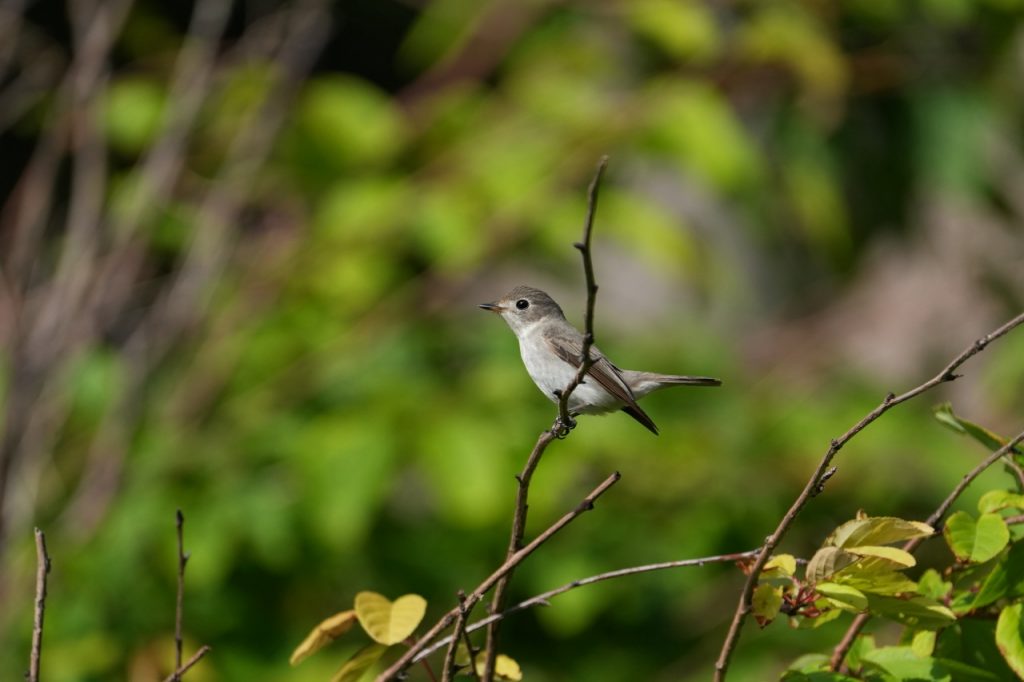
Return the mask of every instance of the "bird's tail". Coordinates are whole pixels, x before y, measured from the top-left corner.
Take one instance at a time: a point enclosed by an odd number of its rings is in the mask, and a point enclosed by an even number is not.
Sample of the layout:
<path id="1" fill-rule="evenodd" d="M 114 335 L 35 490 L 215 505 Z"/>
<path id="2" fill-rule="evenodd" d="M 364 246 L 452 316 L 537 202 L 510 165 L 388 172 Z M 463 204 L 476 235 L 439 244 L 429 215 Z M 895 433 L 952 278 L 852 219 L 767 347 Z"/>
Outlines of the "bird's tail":
<path id="1" fill-rule="evenodd" d="M 655 375 L 657 381 L 667 384 L 694 385 L 695 386 L 720 386 L 723 382 L 716 378 L 697 376 L 675 375 Z"/>

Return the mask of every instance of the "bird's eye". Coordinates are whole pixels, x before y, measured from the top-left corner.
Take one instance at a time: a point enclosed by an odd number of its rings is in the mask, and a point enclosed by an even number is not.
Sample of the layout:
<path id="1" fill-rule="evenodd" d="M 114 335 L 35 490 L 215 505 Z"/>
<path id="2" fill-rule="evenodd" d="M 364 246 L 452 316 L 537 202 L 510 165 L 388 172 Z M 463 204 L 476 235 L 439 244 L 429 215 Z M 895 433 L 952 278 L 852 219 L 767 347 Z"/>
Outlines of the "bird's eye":
<path id="1" fill-rule="evenodd" d="M 516 308 L 520 310 L 524 310 L 530 306 L 529 301 L 525 299 L 519 299 L 516 303 Z"/>

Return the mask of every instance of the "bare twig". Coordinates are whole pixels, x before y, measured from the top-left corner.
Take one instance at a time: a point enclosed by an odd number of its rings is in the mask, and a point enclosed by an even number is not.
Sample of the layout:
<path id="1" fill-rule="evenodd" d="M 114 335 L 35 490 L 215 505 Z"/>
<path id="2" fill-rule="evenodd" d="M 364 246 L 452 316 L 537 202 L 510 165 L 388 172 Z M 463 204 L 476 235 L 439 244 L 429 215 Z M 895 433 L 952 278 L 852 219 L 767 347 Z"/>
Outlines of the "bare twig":
<path id="1" fill-rule="evenodd" d="M 518 488 L 511 534 L 506 556 L 508 558 L 522 546 L 528 509 L 528 494 L 532 476 L 546 448 L 554 439 L 564 437 L 568 432 L 573 420 L 568 410 L 568 402 L 574 390 L 579 386 L 593 362 L 590 356 L 590 349 L 594 343 L 593 322 L 597 288 L 595 281 L 590 249 L 593 221 L 595 216 L 599 185 L 609 158 L 604 155 L 600 160 L 588 190 L 588 208 L 584 225 L 582 241 L 574 244 L 582 256 L 587 292 L 587 299 L 585 315 L 585 330 L 581 354 L 581 363 L 574 378 L 558 395 L 558 416 L 550 429 L 541 433 L 521 473 L 517 476 Z M 488 628 L 485 647 L 485 660 L 482 678 L 486 682 L 490 682 L 493 677 L 500 621 L 496 620 Z M 508 584 L 511 578 L 511 571 L 497 585 L 491 600 L 490 610 L 492 614 L 500 612 L 504 606 Z"/>
<path id="2" fill-rule="evenodd" d="M 393 679 L 411 665 L 415 657 L 433 641 L 445 629 L 454 623 L 461 609 L 471 609 L 499 580 L 510 572 L 545 542 L 580 515 L 592 509 L 595 501 L 620 479 L 621 475 L 615 471 L 593 490 L 572 510 L 567 513 L 523 548 L 518 550 L 466 597 L 465 603 L 457 606 L 447 613 L 404 654 L 393 664 L 376 678 L 376 682 L 384 682 Z"/>
<path id="3" fill-rule="evenodd" d="M 466 633 L 465 627 L 468 610 L 465 605 L 465 593 L 460 590 L 457 595 L 458 605 L 458 613 L 454 628 L 454 634 L 450 639 L 444 662 L 442 673 L 442 682 L 451 682 L 456 672 L 455 658 L 460 638 L 465 637 Z M 472 651 L 467 638 L 467 651 L 470 658 L 470 667 L 475 670 Z"/>
<path id="4" fill-rule="evenodd" d="M 175 682 L 181 679 L 182 676 L 205 656 L 212 648 L 208 645 L 203 645 L 186 661 L 170 675 L 164 679 L 164 682 Z"/>
<path id="5" fill-rule="evenodd" d="M 470 633 L 487 626 L 494 621 L 501 620 L 517 612 L 537 606 L 547 606 L 550 599 L 576 588 L 608 580 L 645 573 L 670 569 L 740 561 L 756 557 L 761 548 L 743 552 L 635 566 L 606 572 L 585 578 L 578 579 L 520 602 L 499 613 L 491 615 L 465 627 L 465 632 Z M 451 635 L 436 642 L 419 653 L 414 660 L 427 656 L 447 645 L 453 640 Z"/>
<path id="6" fill-rule="evenodd" d="M 954 380 L 960 376 L 954 373 L 963 363 L 986 348 L 988 344 L 1024 323 L 1024 313 L 1015 317 L 994 331 L 976 341 L 966 348 L 933 378 L 899 396 L 889 393 L 883 401 L 839 438 L 832 440 L 828 449 L 802 491 L 772 533 L 767 537 L 757 558 L 748 575 L 715 666 L 714 681 L 719 682 L 725 679 L 731 655 L 738 642 L 742 626 L 751 609 L 752 596 L 759 577 L 766 562 L 802 509 L 815 494 L 838 451 L 861 431 L 894 406 L 909 400 L 940 384 Z"/>
<path id="7" fill-rule="evenodd" d="M 47 591 L 47 577 L 51 567 L 51 562 L 46 548 L 44 532 L 37 528 L 34 530 L 37 558 L 36 590 L 35 597 L 34 617 L 29 672 L 27 678 L 29 682 L 38 682 L 41 658 L 42 641 L 45 611 L 45 603 Z"/>
<path id="8" fill-rule="evenodd" d="M 190 555 L 184 551 L 183 532 L 184 516 L 180 509 L 176 513 L 176 526 L 178 555 L 177 588 L 175 616 L 175 660 L 174 671 L 181 670 L 182 664 L 183 636 L 183 602 L 185 569 Z M 171 677 L 177 682 L 180 678 L 176 671 Z"/>

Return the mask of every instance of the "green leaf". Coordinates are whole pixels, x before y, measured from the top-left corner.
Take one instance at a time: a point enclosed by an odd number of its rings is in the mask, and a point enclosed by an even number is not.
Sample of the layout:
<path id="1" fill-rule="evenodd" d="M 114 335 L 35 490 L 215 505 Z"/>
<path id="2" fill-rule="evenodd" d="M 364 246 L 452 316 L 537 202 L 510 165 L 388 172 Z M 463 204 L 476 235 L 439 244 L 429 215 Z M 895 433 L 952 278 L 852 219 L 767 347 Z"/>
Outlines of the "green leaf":
<path id="1" fill-rule="evenodd" d="M 854 547 L 847 547 L 845 551 L 858 556 L 875 558 L 883 560 L 878 565 L 881 569 L 886 563 L 890 563 L 894 564 L 898 567 L 908 568 L 916 565 L 916 561 L 912 555 L 905 551 L 895 547 L 879 546 L 858 546 Z"/>
<path id="2" fill-rule="evenodd" d="M 867 572 L 859 570 L 861 564 L 858 562 L 838 572 L 832 576 L 831 581 L 855 588 L 863 592 L 886 595 L 895 595 L 916 592 L 918 587 L 916 583 L 908 578 L 903 573 L 896 571 L 891 571 L 879 573 L 871 571 Z"/>
<path id="3" fill-rule="evenodd" d="M 869 634 L 856 637 L 853 644 L 849 649 L 845 658 L 845 662 L 851 670 L 858 670 L 863 666 L 862 658 L 877 648 L 874 636 Z"/>
<path id="4" fill-rule="evenodd" d="M 825 545 L 846 548 L 867 545 L 885 545 L 921 537 L 928 537 L 935 533 L 931 526 L 920 522 L 909 521 L 894 517 L 858 517 L 839 526 L 826 538 Z"/>
<path id="5" fill-rule="evenodd" d="M 1011 545 L 1009 551 L 992 569 L 976 594 L 971 604 L 971 609 L 979 608 L 990 604 L 1013 593 L 1019 595 L 1024 584 L 1024 543 L 1017 542 Z"/>
<path id="6" fill-rule="evenodd" d="M 868 606 L 868 599 L 862 592 L 848 585 L 831 582 L 820 582 L 815 587 L 816 591 L 827 599 L 829 603 L 838 608 L 855 613 L 863 612 Z"/>
<path id="7" fill-rule="evenodd" d="M 937 661 L 929 656 L 922 657 L 916 654 L 910 646 L 891 646 L 878 649 L 863 655 L 864 671 L 880 672 L 893 678 L 897 681 L 926 680 L 930 682 L 952 682 L 952 677 Z"/>
<path id="8" fill-rule="evenodd" d="M 1024 678 L 1024 629 L 1022 629 L 1022 610 L 1024 610 L 1024 604 L 1018 603 L 1005 607 L 997 620 L 995 635 L 996 643 L 1003 657 L 1012 670 L 1019 676 Z"/>
<path id="9" fill-rule="evenodd" d="M 952 583 L 944 580 L 938 572 L 934 569 L 928 569 L 920 577 L 917 584 L 917 593 L 935 600 L 939 600 L 943 599 L 949 594 L 952 589 Z"/>
<path id="10" fill-rule="evenodd" d="M 910 646 L 913 652 L 920 657 L 924 657 L 931 656 L 934 652 L 936 640 L 936 632 L 932 630 L 921 630 L 914 633 Z"/>
<path id="11" fill-rule="evenodd" d="M 970 436 L 991 451 L 998 450 L 1006 444 L 1007 440 L 983 427 L 957 416 L 953 411 L 949 402 L 938 405 L 932 410 L 936 419 L 956 432 Z M 1014 448 L 1013 452 L 1020 454 L 1019 448 Z"/>
<path id="12" fill-rule="evenodd" d="M 956 617 L 950 609 L 935 601 L 922 596 L 915 596 L 903 599 L 889 596 L 868 594 L 869 610 L 873 614 L 896 621 L 909 626 L 922 629 L 935 629 L 949 625 L 955 621 Z"/>
<path id="13" fill-rule="evenodd" d="M 760 583 L 754 591 L 752 598 L 752 606 L 754 616 L 760 626 L 763 627 L 770 623 L 777 616 L 782 603 L 782 587 L 775 587 L 768 583 Z"/>
<path id="14" fill-rule="evenodd" d="M 826 546 L 818 550 L 810 560 L 805 570 L 805 575 L 808 582 L 816 583 L 822 581 L 855 561 L 856 556 L 836 547 Z"/>
<path id="15" fill-rule="evenodd" d="M 382 644 L 374 642 L 357 651 L 331 679 L 331 682 L 357 682 L 382 656 L 388 647 Z"/>
<path id="16" fill-rule="evenodd" d="M 983 514 L 997 511 L 1008 508 L 1019 509 L 1024 509 L 1024 494 L 1015 493 L 1005 490 L 991 490 L 982 495 L 978 503 L 979 512 Z"/>
<path id="17" fill-rule="evenodd" d="M 961 511 L 954 514 L 947 520 L 943 533 L 952 551 L 959 560 L 980 563 L 990 560 L 1005 548 L 1009 541 L 1009 529 L 1001 516 L 994 513 L 983 514 L 976 522 L 969 513 Z"/>

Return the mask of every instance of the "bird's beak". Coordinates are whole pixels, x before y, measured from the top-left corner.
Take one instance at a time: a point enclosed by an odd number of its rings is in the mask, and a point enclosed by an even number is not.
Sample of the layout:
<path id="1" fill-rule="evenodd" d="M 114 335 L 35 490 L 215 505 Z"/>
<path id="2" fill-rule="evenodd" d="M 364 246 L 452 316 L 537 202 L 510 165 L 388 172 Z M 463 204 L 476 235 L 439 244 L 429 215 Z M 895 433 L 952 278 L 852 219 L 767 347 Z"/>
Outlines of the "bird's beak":
<path id="1" fill-rule="evenodd" d="M 482 303 L 484 304 L 479 304 L 479 308 L 492 312 L 499 314 L 504 311 L 504 307 L 496 303 Z"/>

